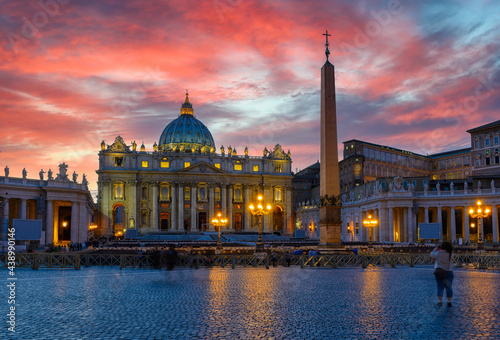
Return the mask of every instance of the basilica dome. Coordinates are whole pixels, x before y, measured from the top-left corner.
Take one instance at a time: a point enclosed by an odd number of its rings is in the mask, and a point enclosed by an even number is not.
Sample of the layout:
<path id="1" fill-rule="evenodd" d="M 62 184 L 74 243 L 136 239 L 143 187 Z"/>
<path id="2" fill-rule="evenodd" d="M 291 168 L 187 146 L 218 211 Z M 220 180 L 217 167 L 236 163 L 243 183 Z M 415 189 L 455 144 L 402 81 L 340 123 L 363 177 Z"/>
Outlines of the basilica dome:
<path id="1" fill-rule="evenodd" d="M 206 153 L 215 153 L 215 144 L 212 135 L 206 126 L 194 116 L 192 105 L 189 101 L 188 94 L 186 91 L 186 98 L 181 108 L 181 113 L 178 118 L 169 123 L 163 131 L 159 140 L 159 149 L 165 151 L 172 151 Z"/>

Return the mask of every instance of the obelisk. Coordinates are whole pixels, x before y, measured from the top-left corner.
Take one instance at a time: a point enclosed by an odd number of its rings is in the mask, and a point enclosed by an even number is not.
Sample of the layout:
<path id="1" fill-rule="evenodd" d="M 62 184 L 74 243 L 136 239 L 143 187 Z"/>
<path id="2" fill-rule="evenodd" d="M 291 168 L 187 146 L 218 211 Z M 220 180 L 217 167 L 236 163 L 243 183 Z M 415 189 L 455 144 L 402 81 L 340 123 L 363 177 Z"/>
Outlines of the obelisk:
<path id="1" fill-rule="evenodd" d="M 328 245 L 341 245 L 341 207 L 334 202 L 339 198 L 340 192 L 338 154 L 337 129 L 336 103 L 335 92 L 335 80 L 334 65 L 329 61 L 328 36 L 330 36 L 326 30 L 326 37 L 325 52 L 327 60 L 321 69 L 321 130 L 320 137 L 321 141 L 320 150 L 320 193 L 322 203 L 319 209 L 320 215 L 320 243 Z"/>

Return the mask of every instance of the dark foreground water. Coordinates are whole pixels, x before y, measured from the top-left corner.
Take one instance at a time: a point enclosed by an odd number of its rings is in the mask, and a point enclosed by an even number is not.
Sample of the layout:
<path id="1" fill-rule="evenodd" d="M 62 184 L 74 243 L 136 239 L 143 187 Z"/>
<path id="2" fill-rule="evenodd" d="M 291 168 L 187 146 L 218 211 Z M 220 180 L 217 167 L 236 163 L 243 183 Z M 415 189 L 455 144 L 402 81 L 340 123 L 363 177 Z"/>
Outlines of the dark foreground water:
<path id="1" fill-rule="evenodd" d="M 7 270 L 0 270 L 0 310 L 2 317 L 0 339 L 267 339 L 500 339 L 500 272 L 463 270 L 455 271 L 455 295 L 452 308 L 436 306 L 436 289 L 431 267 L 309 269 L 291 268 L 192 269 L 177 269 L 171 272 L 137 268 L 120 270 L 116 267 L 91 267 L 80 270 L 64 269 L 16 270 L 16 333 L 8 331 L 9 294 Z"/>

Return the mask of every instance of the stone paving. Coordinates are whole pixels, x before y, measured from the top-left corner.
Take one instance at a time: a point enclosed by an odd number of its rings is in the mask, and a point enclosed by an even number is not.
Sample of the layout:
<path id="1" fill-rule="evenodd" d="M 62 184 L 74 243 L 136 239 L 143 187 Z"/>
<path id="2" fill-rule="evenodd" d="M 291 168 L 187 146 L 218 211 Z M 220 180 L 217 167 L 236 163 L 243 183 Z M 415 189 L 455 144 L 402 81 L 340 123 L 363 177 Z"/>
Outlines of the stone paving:
<path id="1" fill-rule="evenodd" d="M 301 269 L 297 267 L 219 269 L 177 269 L 171 272 L 140 268 L 120 270 L 116 267 L 93 267 L 76 270 L 45 269 L 41 270 L 17 269 L 16 312 L 16 333 L 8 332 L 6 324 L 8 308 L 7 270 L 0 270 L 0 276 L 4 280 L 0 293 L 4 298 L 0 311 L 4 319 L 0 333 L 0 339 L 286 339 L 500 339 L 500 271 L 455 270 L 455 296 L 452 308 L 436 306 L 436 288 L 431 266 L 411 268 L 407 267 L 388 268 L 384 267 L 323 269 L 313 268 Z"/>

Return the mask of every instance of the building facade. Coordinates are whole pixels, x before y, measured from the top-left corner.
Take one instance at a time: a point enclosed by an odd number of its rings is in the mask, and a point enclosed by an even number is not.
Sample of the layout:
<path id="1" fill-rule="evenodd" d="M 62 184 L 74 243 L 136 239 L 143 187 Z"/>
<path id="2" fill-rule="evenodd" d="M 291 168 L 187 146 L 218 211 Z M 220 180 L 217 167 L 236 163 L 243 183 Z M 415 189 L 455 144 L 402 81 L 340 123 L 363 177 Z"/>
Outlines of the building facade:
<path id="1" fill-rule="evenodd" d="M 211 133 L 205 125 L 195 117 L 187 92 L 179 117 L 168 124 L 161 135 L 158 144 L 154 143 L 152 151 L 147 151 L 143 144 L 138 150 L 135 141 L 128 146 L 119 135 L 109 146 L 103 140 L 99 154 L 98 187 L 98 200 L 102 233 L 107 235 L 134 228 L 141 234 L 163 231 L 176 232 L 215 231 L 210 221 L 220 212 L 229 222 L 223 230 L 237 232 L 258 230 L 259 219 L 251 215 L 248 206 L 257 199 L 257 195 L 263 195 L 265 202 L 273 204 L 272 213 L 263 217 L 263 231 L 290 234 L 292 230 L 292 180 L 290 151 L 284 152 L 279 143 L 271 150 L 264 149 L 262 156 L 250 156 L 247 147 L 241 155 L 234 148 L 221 146 L 218 154 Z"/>
<path id="2" fill-rule="evenodd" d="M 484 240 L 499 243 L 500 174 L 500 164 L 496 159 L 500 145 L 498 138 L 500 126 L 500 120 L 470 130 L 472 143 L 471 148 L 462 149 L 425 156 L 394 148 L 356 140 L 344 141 L 344 160 L 339 162 L 342 197 L 342 238 L 344 242 L 361 241 L 394 242 L 418 242 L 418 223 L 441 222 L 443 238 L 452 241 L 477 242 L 480 236 Z M 309 225 L 318 218 L 317 206 L 319 202 L 317 199 L 295 202 L 296 225 Z M 478 201 L 491 213 L 480 221 L 471 217 L 467 211 L 476 206 Z M 370 215 L 379 222 L 376 226 L 367 228 L 362 223 Z M 313 196 L 314 190 L 308 195 Z"/>
<path id="3" fill-rule="evenodd" d="M 68 165 L 64 163 L 59 165 L 59 172 L 54 179 L 51 169 L 47 172 L 48 178 L 44 179 L 45 172 L 41 170 L 39 174 L 39 179 L 27 179 L 27 172 L 23 169 L 22 177 L 11 177 L 7 166 L 4 170 L 6 176 L 0 176 L 0 205 L 3 218 L 2 240 L 6 241 L 7 230 L 13 226 L 13 220 L 18 219 L 40 220 L 42 224 L 41 244 L 54 244 L 58 245 L 72 243 L 82 243 L 89 238 L 90 226 L 93 221 L 95 210 L 95 206 L 91 194 L 88 189 L 88 183 L 84 174 L 81 182 L 77 183 L 78 175 L 74 172 L 71 180 L 67 174 Z"/>

